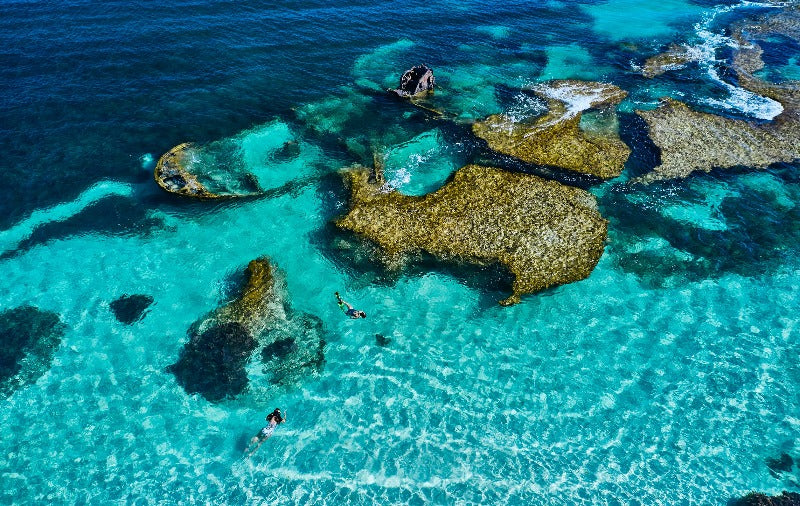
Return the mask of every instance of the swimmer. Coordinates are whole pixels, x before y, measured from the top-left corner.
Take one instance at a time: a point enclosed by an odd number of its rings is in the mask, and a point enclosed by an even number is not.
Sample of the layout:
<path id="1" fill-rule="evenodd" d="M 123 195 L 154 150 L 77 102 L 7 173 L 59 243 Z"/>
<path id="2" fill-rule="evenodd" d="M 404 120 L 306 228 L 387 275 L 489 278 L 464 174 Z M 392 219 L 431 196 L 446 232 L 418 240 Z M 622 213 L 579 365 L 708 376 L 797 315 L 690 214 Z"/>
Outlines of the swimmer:
<path id="1" fill-rule="evenodd" d="M 265 441 L 271 436 L 278 424 L 282 423 L 286 421 L 279 408 L 275 408 L 273 412 L 267 415 L 266 420 L 270 423 L 264 427 L 252 438 L 248 447 L 245 451 L 245 456 L 248 457 L 252 455 L 261 445 Z M 250 448 L 255 444 L 256 446 L 250 450 Z"/>
<path id="2" fill-rule="evenodd" d="M 345 301 L 340 297 L 339 292 L 334 292 L 337 299 L 337 303 L 344 313 L 352 319 L 366 318 L 367 314 L 363 311 L 355 310 L 352 305 Z"/>

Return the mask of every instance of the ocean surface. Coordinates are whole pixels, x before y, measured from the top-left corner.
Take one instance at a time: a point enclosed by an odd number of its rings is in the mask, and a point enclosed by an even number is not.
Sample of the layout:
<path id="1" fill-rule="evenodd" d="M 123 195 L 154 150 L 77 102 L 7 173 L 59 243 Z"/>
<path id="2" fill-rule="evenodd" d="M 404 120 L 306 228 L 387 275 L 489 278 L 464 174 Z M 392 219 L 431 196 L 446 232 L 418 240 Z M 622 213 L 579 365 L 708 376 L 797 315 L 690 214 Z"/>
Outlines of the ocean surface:
<path id="1" fill-rule="evenodd" d="M 724 28 L 741 17 L 769 11 L 774 5 L 734 0 L 418 1 L 383 3 L 362 1 L 2 1 L 0 14 L 0 312 L 28 306 L 59 316 L 62 340 L 28 361 L 41 372 L 0 398 L 0 504 L 666 504 L 722 504 L 749 491 L 800 491 L 798 468 L 772 473 L 765 462 L 784 453 L 800 458 L 800 289 L 800 177 L 795 164 L 702 173 L 646 186 L 625 184 L 658 164 L 658 152 L 632 111 L 655 108 L 661 96 L 671 96 L 707 112 L 760 122 L 774 117 L 774 102 L 739 89 L 723 63 L 730 44 Z M 357 163 L 371 165 L 374 151 L 384 153 L 388 181 L 405 194 L 421 195 L 436 189 L 467 162 L 535 172 L 491 151 L 471 134 L 470 123 L 491 114 L 533 115 L 541 106 L 525 89 L 548 78 L 611 82 L 630 92 L 620 108 L 621 135 L 634 151 L 621 177 L 605 182 L 542 170 L 542 174 L 592 191 L 610 224 L 606 250 L 589 279 L 529 295 L 513 308 L 496 304 L 510 292 L 510 278 L 499 270 L 421 261 L 396 274 L 351 255 L 342 245 L 355 239 L 331 225 L 348 207 L 339 169 Z M 322 320 L 325 364 L 321 372 L 282 389 L 254 381 L 240 397 L 215 403 L 185 391 L 166 368 L 177 361 L 192 323 L 234 297 L 248 261 L 266 254 L 282 274 L 288 304 Z M 264 198 L 219 202 L 193 201 L 166 193 L 152 180 L 155 161 L 171 147 L 191 140 L 247 166 L 269 192 Z M 422 62 L 435 69 L 441 118 L 386 95 L 403 71 Z M 641 76 L 641 64 L 673 42 L 691 44 L 704 54 L 699 62 L 650 80 Z M 800 78 L 800 46 L 787 40 L 765 41 L 766 76 L 773 80 Z M 143 319 L 127 326 L 116 319 L 109 304 L 124 294 L 146 294 L 154 299 Z M 287 419 L 250 459 L 241 459 L 245 445 L 275 406 L 285 410 Z M 364 320 L 347 320 L 335 304 L 334 291 L 370 315 Z M 290 156 L 275 155 L 286 145 L 296 146 Z"/>

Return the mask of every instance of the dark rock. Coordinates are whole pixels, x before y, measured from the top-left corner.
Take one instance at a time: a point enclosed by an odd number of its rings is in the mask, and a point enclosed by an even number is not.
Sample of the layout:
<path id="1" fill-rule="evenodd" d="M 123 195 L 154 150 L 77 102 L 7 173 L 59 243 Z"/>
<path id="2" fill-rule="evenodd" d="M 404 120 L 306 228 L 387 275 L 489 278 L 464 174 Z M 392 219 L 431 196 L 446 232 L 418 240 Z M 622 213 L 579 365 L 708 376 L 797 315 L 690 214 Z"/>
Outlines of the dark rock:
<path id="1" fill-rule="evenodd" d="M 792 469 L 794 462 L 791 456 L 785 453 L 782 453 L 779 458 L 766 458 L 765 462 L 771 473 L 774 477 L 779 477 L 779 473 L 784 472 L 788 472 Z"/>
<path id="2" fill-rule="evenodd" d="M 386 347 L 387 346 L 391 343 L 391 339 L 381 334 L 375 334 L 376 342 L 377 345 L 382 347 Z"/>
<path id="3" fill-rule="evenodd" d="M 282 359 L 286 357 L 291 353 L 297 351 L 298 347 L 295 340 L 291 338 L 287 338 L 283 339 L 278 339 L 262 349 L 262 360 L 266 362 L 275 358 Z"/>
<path id="4" fill-rule="evenodd" d="M 213 326 L 200 333 L 193 333 L 188 344 L 184 347 L 179 361 L 168 369 L 189 394 L 200 393 L 209 401 L 216 402 L 235 396 L 244 390 L 248 381 L 244 367 L 257 343 L 245 326 L 237 322 L 228 322 Z"/>
<path id="5" fill-rule="evenodd" d="M 270 154 L 270 160 L 277 163 L 290 161 L 296 159 L 300 154 L 300 144 L 295 141 L 286 141 L 281 147 Z"/>
<path id="6" fill-rule="evenodd" d="M 403 98 L 409 98 L 432 91 L 435 85 L 435 80 L 432 69 L 425 65 L 419 65 L 413 67 L 405 72 L 401 77 L 399 87 L 389 91 L 394 93 Z"/>
<path id="7" fill-rule="evenodd" d="M 139 294 L 129 295 L 126 294 L 111 302 L 109 306 L 118 321 L 126 325 L 130 325 L 140 320 L 145 316 L 147 308 L 152 304 L 154 300 L 151 296 Z"/>
<path id="8" fill-rule="evenodd" d="M 773 496 L 768 496 L 762 493 L 752 492 L 741 498 L 732 500 L 728 502 L 728 506 L 800 506 L 800 494 L 793 492 L 784 491 L 781 495 Z"/>
<path id="9" fill-rule="evenodd" d="M 262 350 L 263 372 L 269 376 L 269 381 L 272 385 L 289 386 L 295 384 L 305 377 L 317 375 L 324 365 L 324 345 L 322 321 L 315 316 L 303 312 L 289 313 L 289 318 L 280 322 L 276 327 L 269 332 L 267 339 L 275 339 Z"/>
<path id="10" fill-rule="evenodd" d="M 65 328 L 57 314 L 41 310 L 32 306 L 22 306 L 17 308 L 4 311 L 0 314 L 0 382 L 0 397 L 7 397 L 21 387 L 34 382 L 49 369 L 53 356 L 61 341 Z"/>

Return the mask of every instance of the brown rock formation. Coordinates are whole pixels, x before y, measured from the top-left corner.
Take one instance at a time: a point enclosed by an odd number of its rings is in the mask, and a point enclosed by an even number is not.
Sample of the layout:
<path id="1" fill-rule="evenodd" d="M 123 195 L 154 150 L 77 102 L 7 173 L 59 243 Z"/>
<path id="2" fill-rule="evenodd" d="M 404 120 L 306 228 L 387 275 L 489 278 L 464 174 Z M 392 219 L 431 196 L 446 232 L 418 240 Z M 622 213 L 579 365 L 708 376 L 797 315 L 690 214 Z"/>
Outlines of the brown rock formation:
<path id="1" fill-rule="evenodd" d="M 380 181 L 368 168 L 357 168 L 346 171 L 344 176 L 351 191 L 351 210 L 336 222 L 337 227 L 355 232 L 378 244 L 383 254 L 382 260 L 390 268 L 397 268 L 408 254 L 426 252 L 440 259 L 485 265 L 499 262 L 515 276 L 511 295 L 499 303 L 509 305 L 519 302 L 521 295 L 585 278 L 590 274 L 602 254 L 607 233 L 607 222 L 598 213 L 594 197 L 586 191 L 530 175 L 510 173 L 497 169 L 471 165 L 459 169 L 451 182 L 433 193 L 420 197 L 405 196 L 394 190 L 388 193 L 381 190 Z"/>
<path id="2" fill-rule="evenodd" d="M 642 70 L 642 74 L 647 78 L 652 78 L 671 70 L 682 68 L 692 61 L 696 61 L 696 57 L 693 55 L 690 47 L 686 45 L 671 44 L 667 51 L 647 59 Z"/>
<path id="3" fill-rule="evenodd" d="M 413 67 L 405 72 L 401 77 L 399 87 L 395 89 L 389 90 L 391 92 L 402 98 L 409 98 L 421 95 L 433 91 L 435 84 L 435 80 L 432 69 L 425 65 L 419 65 Z"/>
<path id="4" fill-rule="evenodd" d="M 194 146 L 190 143 L 184 143 L 172 148 L 159 159 L 154 172 L 155 179 L 159 186 L 168 192 L 191 197 L 208 199 L 221 198 L 221 196 L 207 190 L 204 185 L 197 180 L 197 177 L 186 170 L 184 159 L 187 151 Z"/>
<path id="5" fill-rule="evenodd" d="M 504 115 L 492 115 L 484 121 L 473 124 L 474 135 L 486 140 L 493 150 L 513 156 L 529 163 L 558 167 L 603 178 L 611 178 L 619 175 L 631 151 L 619 137 L 616 128 L 615 106 L 627 96 L 627 92 L 610 84 L 567 80 L 547 82 L 531 91 L 546 101 L 548 112 L 529 123 L 522 123 Z M 583 112 L 590 109 L 602 109 L 610 118 L 615 127 L 612 131 L 592 131 L 581 128 L 581 117 Z"/>
<path id="6" fill-rule="evenodd" d="M 733 27 L 732 37 L 740 43 L 732 58 L 732 67 L 736 73 L 739 85 L 747 90 L 774 99 L 783 106 L 783 111 L 770 122 L 763 123 L 725 118 L 721 116 L 693 111 L 687 105 L 671 99 L 665 99 L 660 107 L 652 111 L 636 111 L 648 125 L 650 136 L 661 151 L 661 163 L 653 171 L 633 181 L 647 183 L 656 180 L 685 177 L 695 170 L 709 171 L 715 168 L 743 167 L 764 168 L 775 163 L 800 160 L 800 83 L 792 82 L 778 84 L 768 83 L 753 74 L 763 68 L 762 49 L 753 39 L 780 33 L 795 38 L 800 36 L 800 8 L 789 7 L 769 16 L 743 22 Z"/>

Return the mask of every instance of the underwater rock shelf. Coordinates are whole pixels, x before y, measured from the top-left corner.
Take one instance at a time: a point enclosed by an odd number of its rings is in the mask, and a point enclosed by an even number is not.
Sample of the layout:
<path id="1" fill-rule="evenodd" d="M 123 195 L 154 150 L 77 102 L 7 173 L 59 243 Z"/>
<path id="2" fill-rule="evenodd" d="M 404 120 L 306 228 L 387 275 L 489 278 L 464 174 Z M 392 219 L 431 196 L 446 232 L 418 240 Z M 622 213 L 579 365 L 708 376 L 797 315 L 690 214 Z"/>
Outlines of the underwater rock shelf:
<path id="1" fill-rule="evenodd" d="M 521 295 L 586 278 L 596 265 L 603 251 L 607 232 L 607 221 L 600 216 L 594 196 L 583 190 L 530 175 L 511 173 L 493 168 L 471 165 L 458 169 L 452 181 L 437 191 L 421 197 L 405 196 L 396 191 L 382 192 L 382 176 L 365 168 L 352 168 L 343 173 L 351 192 L 350 211 L 335 222 L 339 228 L 352 231 L 377 243 L 381 249 L 385 265 L 390 268 L 398 268 L 409 254 L 426 252 L 438 258 L 485 265 L 498 263 L 506 267 L 515 277 L 511 295 L 499 303 L 509 305 L 519 302 Z"/>
<path id="2" fill-rule="evenodd" d="M 505 115 L 493 115 L 473 125 L 473 134 L 487 141 L 491 149 L 533 164 L 553 166 L 606 179 L 619 176 L 631 150 L 619 137 L 616 125 L 615 107 L 627 96 L 627 92 L 614 85 L 603 83 L 565 80 L 547 82 L 530 90 L 545 101 L 548 109 L 546 113 L 530 122 L 520 122 Z M 603 110 L 612 126 L 611 130 L 589 130 L 582 128 L 581 121 L 583 112 L 591 109 Z"/>
<path id="3" fill-rule="evenodd" d="M 201 393 L 208 401 L 216 402 L 239 395 L 248 387 L 249 380 L 246 366 L 253 359 L 254 351 L 261 345 L 262 373 L 272 385 L 290 385 L 309 373 L 317 373 L 324 364 L 322 326 L 318 318 L 304 313 L 293 314 L 286 300 L 286 295 L 275 277 L 275 271 L 267 258 L 260 258 L 250 262 L 246 270 L 247 281 L 239 298 L 217 309 L 193 324 L 188 331 L 189 340 L 180 354 L 179 360 L 167 368 L 188 393 Z"/>

